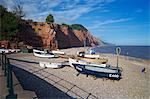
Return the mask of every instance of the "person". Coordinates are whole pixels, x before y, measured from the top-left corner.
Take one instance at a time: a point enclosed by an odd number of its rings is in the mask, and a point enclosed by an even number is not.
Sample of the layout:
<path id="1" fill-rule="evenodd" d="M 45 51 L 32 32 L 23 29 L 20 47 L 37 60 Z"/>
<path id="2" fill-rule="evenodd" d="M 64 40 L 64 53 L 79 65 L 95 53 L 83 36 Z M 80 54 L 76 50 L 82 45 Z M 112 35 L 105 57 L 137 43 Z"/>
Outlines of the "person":
<path id="1" fill-rule="evenodd" d="M 141 73 L 145 73 L 146 68 L 143 68 L 141 71 Z"/>

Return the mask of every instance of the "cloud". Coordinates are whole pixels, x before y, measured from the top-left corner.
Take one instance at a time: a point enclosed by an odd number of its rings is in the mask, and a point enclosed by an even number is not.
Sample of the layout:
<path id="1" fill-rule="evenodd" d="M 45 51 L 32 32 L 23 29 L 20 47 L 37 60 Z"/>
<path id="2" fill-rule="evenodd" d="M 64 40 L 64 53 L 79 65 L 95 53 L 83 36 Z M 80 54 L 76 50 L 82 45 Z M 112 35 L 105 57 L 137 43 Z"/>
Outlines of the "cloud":
<path id="1" fill-rule="evenodd" d="M 82 0 L 84 1 L 78 0 L 41 0 L 43 1 L 39 0 L 6 0 L 8 9 L 11 10 L 12 10 L 12 8 L 15 3 L 15 1 L 20 1 L 23 6 L 24 10 L 26 14 L 25 20 L 26 19 L 32 19 L 36 21 L 44 21 L 47 15 L 51 13 L 52 14 L 54 14 L 56 22 L 62 22 L 66 21 L 70 22 L 75 20 L 79 18 L 80 17 L 85 14 L 93 11 L 98 9 L 99 10 L 102 12 L 106 12 L 110 11 L 106 9 L 105 10 L 104 5 L 115 1 L 116 0 Z"/>
<path id="2" fill-rule="evenodd" d="M 131 20 L 133 19 L 131 18 L 120 18 L 122 19 L 118 19 L 112 20 L 113 19 L 104 21 L 103 22 L 97 21 L 92 24 L 95 24 L 90 27 L 87 28 L 91 29 L 95 29 L 105 25 L 117 23 L 124 22 Z"/>

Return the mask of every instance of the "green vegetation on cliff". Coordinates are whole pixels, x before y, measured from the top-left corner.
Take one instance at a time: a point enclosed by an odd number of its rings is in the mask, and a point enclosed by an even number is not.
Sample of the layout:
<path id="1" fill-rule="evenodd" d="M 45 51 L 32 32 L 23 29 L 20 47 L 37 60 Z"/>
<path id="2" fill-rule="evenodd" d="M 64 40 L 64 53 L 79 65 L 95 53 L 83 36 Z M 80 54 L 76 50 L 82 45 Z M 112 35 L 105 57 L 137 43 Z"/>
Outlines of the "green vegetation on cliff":
<path id="1" fill-rule="evenodd" d="M 69 27 L 69 25 L 65 23 L 62 23 L 62 26 L 65 26 Z"/>
<path id="2" fill-rule="evenodd" d="M 73 24 L 69 26 L 72 27 L 70 28 L 77 30 L 88 31 L 83 25 L 79 24 Z"/>
<path id="3" fill-rule="evenodd" d="M 4 8 L 1 4 L 0 7 L 0 40 L 11 40 L 12 38 L 19 29 L 19 23 L 17 18 L 14 13 L 10 12 L 8 12 L 6 8 Z"/>

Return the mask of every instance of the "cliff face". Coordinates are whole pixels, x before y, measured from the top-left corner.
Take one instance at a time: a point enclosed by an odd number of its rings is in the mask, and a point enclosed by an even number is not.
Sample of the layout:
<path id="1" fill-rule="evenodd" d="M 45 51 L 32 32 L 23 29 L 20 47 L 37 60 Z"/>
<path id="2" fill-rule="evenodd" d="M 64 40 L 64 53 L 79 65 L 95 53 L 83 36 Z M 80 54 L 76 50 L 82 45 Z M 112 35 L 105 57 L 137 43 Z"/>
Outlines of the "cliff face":
<path id="1" fill-rule="evenodd" d="M 17 36 L 21 42 L 22 41 L 27 45 L 29 45 L 35 47 L 41 47 L 49 49 L 57 49 L 73 47 L 79 47 L 84 45 L 84 40 L 86 40 L 86 45 L 89 46 L 98 45 L 99 41 L 94 37 L 87 31 L 78 30 L 74 30 L 71 28 L 70 27 L 57 24 L 53 23 L 34 22 L 23 22 L 22 27 L 22 31 L 20 31 L 17 35 Z"/>

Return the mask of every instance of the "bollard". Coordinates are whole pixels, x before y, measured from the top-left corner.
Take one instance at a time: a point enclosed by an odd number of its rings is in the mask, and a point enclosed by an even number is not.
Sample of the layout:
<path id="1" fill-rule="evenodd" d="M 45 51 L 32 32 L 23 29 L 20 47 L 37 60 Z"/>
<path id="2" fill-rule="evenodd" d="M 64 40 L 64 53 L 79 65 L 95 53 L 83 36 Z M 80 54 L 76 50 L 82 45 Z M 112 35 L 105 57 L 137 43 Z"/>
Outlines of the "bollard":
<path id="1" fill-rule="evenodd" d="M 7 58 L 7 63 L 8 69 L 7 67 L 8 73 L 7 77 L 8 81 L 7 84 L 8 82 L 8 89 L 9 93 L 6 97 L 6 99 L 17 99 L 17 94 L 14 94 L 13 83 L 12 70 L 12 66 L 9 61 L 9 58 Z"/>

